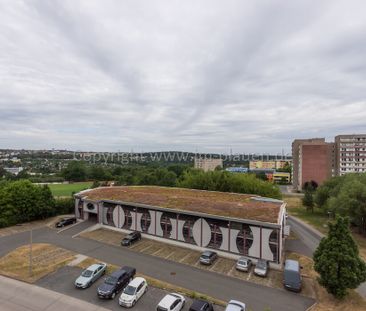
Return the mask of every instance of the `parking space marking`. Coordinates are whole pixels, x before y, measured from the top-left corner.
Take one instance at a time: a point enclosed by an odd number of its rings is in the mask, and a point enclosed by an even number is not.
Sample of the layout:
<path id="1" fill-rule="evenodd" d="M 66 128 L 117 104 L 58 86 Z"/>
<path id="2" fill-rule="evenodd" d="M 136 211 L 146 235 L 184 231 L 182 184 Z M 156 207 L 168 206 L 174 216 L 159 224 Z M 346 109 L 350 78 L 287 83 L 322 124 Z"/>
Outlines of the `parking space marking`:
<path id="1" fill-rule="evenodd" d="M 155 256 L 160 252 L 164 250 L 163 248 L 159 248 L 159 249 L 151 254 L 151 255 Z"/>
<path id="2" fill-rule="evenodd" d="M 186 259 L 191 255 L 191 252 L 189 252 L 179 260 L 180 263 L 184 261 Z"/>
<path id="3" fill-rule="evenodd" d="M 217 265 L 218 263 L 222 261 L 220 257 L 219 259 L 214 262 L 214 263 L 208 270 L 212 271 Z"/>
<path id="4" fill-rule="evenodd" d="M 234 268 L 235 270 L 236 266 L 235 263 L 227 274 L 230 276 L 233 276 Z"/>
<path id="5" fill-rule="evenodd" d="M 146 247 L 140 250 L 141 254 L 142 253 L 147 250 L 151 248 L 153 245 L 151 244 Z"/>
<path id="6" fill-rule="evenodd" d="M 173 251 L 165 257 L 165 259 L 169 259 L 171 256 L 175 254 L 175 251 Z"/>
<path id="7" fill-rule="evenodd" d="M 251 279 L 253 269 L 251 269 L 251 271 L 249 273 L 247 278 L 246 279 L 246 280 L 250 280 L 250 277 Z"/>

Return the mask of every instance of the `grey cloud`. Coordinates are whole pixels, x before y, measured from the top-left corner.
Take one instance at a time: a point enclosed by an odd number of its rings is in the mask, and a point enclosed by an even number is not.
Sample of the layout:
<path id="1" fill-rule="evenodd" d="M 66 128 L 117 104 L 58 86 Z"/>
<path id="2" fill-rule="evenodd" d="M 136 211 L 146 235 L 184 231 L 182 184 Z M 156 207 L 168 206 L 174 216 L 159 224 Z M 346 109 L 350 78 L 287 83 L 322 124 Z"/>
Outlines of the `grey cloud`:
<path id="1" fill-rule="evenodd" d="M 237 152 L 279 152 L 284 148 L 289 151 L 292 138 L 316 135 L 330 137 L 343 132 L 366 132 L 366 70 L 364 58 L 366 50 L 366 22 L 363 15 L 366 7 L 363 1 L 273 1 L 154 1 L 47 1 L 0 2 L 0 148 L 12 147 L 39 148 L 67 148 L 91 150 L 165 150 L 172 149 L 226 152 L 232 148 Z"/>

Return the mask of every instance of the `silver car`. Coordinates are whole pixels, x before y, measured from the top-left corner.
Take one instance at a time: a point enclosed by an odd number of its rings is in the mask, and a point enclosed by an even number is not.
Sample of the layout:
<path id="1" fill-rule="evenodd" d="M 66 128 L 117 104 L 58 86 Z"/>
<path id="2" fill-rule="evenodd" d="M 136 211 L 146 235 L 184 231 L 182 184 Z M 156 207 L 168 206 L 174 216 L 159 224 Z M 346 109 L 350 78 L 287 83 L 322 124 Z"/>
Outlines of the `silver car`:
<path id="1" fill-rule="evenodd" d="M 239 301 L 234 300 L 230 300 L 225 309 L 225 311 L 245 311 L 246 309 L 246 305 L 243 303 Z"/>
<path id="2" fill-rule="evenodd" d="M 248 272 L 250 269 L 252 265 L 252 261 L 249 259 L 245 257 L 240 257 L 237 262 L 236 267 L 237 270 Z"/>
<path id="3" fill-rule="evenodd" d="M 78 288 L 85 288 L 89 287 L 89 286 L 103 275 L 105 274 L 107 265 L 104 263 L 98 263 L 90 266 L 85 270 L 81 273 L 81 275 L 77 278 L 75 282 L 75 286 Z"/>
<path id="4" fill-rule="evenodd" d="M 269 267 L 269 262 L 266 260 L 262 259 L 258 259 L 256 266 L 254 270 L 254 274 L 255 274 L 259 276 L 266 277 L 268 273 Z"/>

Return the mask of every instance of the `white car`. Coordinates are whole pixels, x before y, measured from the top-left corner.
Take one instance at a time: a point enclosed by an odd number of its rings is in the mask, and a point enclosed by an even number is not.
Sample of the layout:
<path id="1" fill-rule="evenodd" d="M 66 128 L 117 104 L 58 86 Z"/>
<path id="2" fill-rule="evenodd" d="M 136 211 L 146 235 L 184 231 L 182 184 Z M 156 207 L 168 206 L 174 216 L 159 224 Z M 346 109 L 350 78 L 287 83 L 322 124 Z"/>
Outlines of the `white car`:
<path id="1" fill-rule="evenodd" d="M 89 286 L 103 275 L 105 274 L 107 265 L 104 263 L 98 263 L 90 266 L 85 270 L 81 273 L 81 274 L 75 281 L 75 286 L 79 288 L 85 288 L 89 287 Z"/>
<path id="2" fill-rule="evenodd" d="M 135 305 L 136 303 L 142 296 L 147 290 L 147 283 L 145 279 L 141 277 L 136 277 L 125 287 L 119 299 L 119 305 L 122 306 L 127 307 L 131 307 Z"/>
<path id="3" fill-rule="evenodd" d="M 239 301 L 234 300 L 230 300 L 225 309 L 225 311 L 245 311 L 246 309 L 246 305 L 243 303 Z"/>
<path id="4" fill-rule="evenodd" d="M 182 310 L 185 304 L 185 299 L 182 295 L 175 293 L 171 293 L 167 295 L 158 303 L 156 310 L 159 311 L 178 311 Z"/>

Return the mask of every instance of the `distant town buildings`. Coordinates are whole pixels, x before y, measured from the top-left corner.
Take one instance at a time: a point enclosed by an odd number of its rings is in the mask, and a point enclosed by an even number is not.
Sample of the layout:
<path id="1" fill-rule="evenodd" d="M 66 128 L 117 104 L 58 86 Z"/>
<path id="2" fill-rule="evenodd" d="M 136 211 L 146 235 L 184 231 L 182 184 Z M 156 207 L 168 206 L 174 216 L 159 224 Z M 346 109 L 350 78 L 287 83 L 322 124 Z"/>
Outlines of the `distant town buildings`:
<path id="1" fill-rule="evenodd" d="M 194 168 L 199 169 L 201 169 L 206 172 L 209 171 L 214 171 L 217 167 L 222 168 L 223 166 L 223 161 L 221 158 L 217 159 L 213 158 L 206 158 L 202 157 L 204 158 L 195 158 L 194 161 Z"/>
<path id="2" fill-rule="evenodd" d="M 248 173 L 249 169 L 248 171 L 248 168 L 244 167 L 229 167 L 225 169 L 227 170 L 226 171 L 234 173 Z"/>
<path id="3" fill-rule="evenodd" d="M 257 169 L 276 169 L 274 170 L 282 169 L 287 165 L 289 165 L 291 161 L 289 160 L 281 160 L 265 161 L 259 160 L 257 161 L 250 161 L 249 164 L 249 168 L 250 170 Z"/>
<path id="4" fill-rule="evenodd" d="M 23 172 L 23 167 L 4 167 L 4 170 L 9 173 L 14 175 L 18 175 L 22 170 Z"/>
<path id="5" fill-rule="evenodd" d="M 336 170 L 336 174 L 341 176 L 347 173 L 353 173 L 366 172 L 366 134 L 361 135 L 339 135 L 335 137 L 335 152 Z"/>

